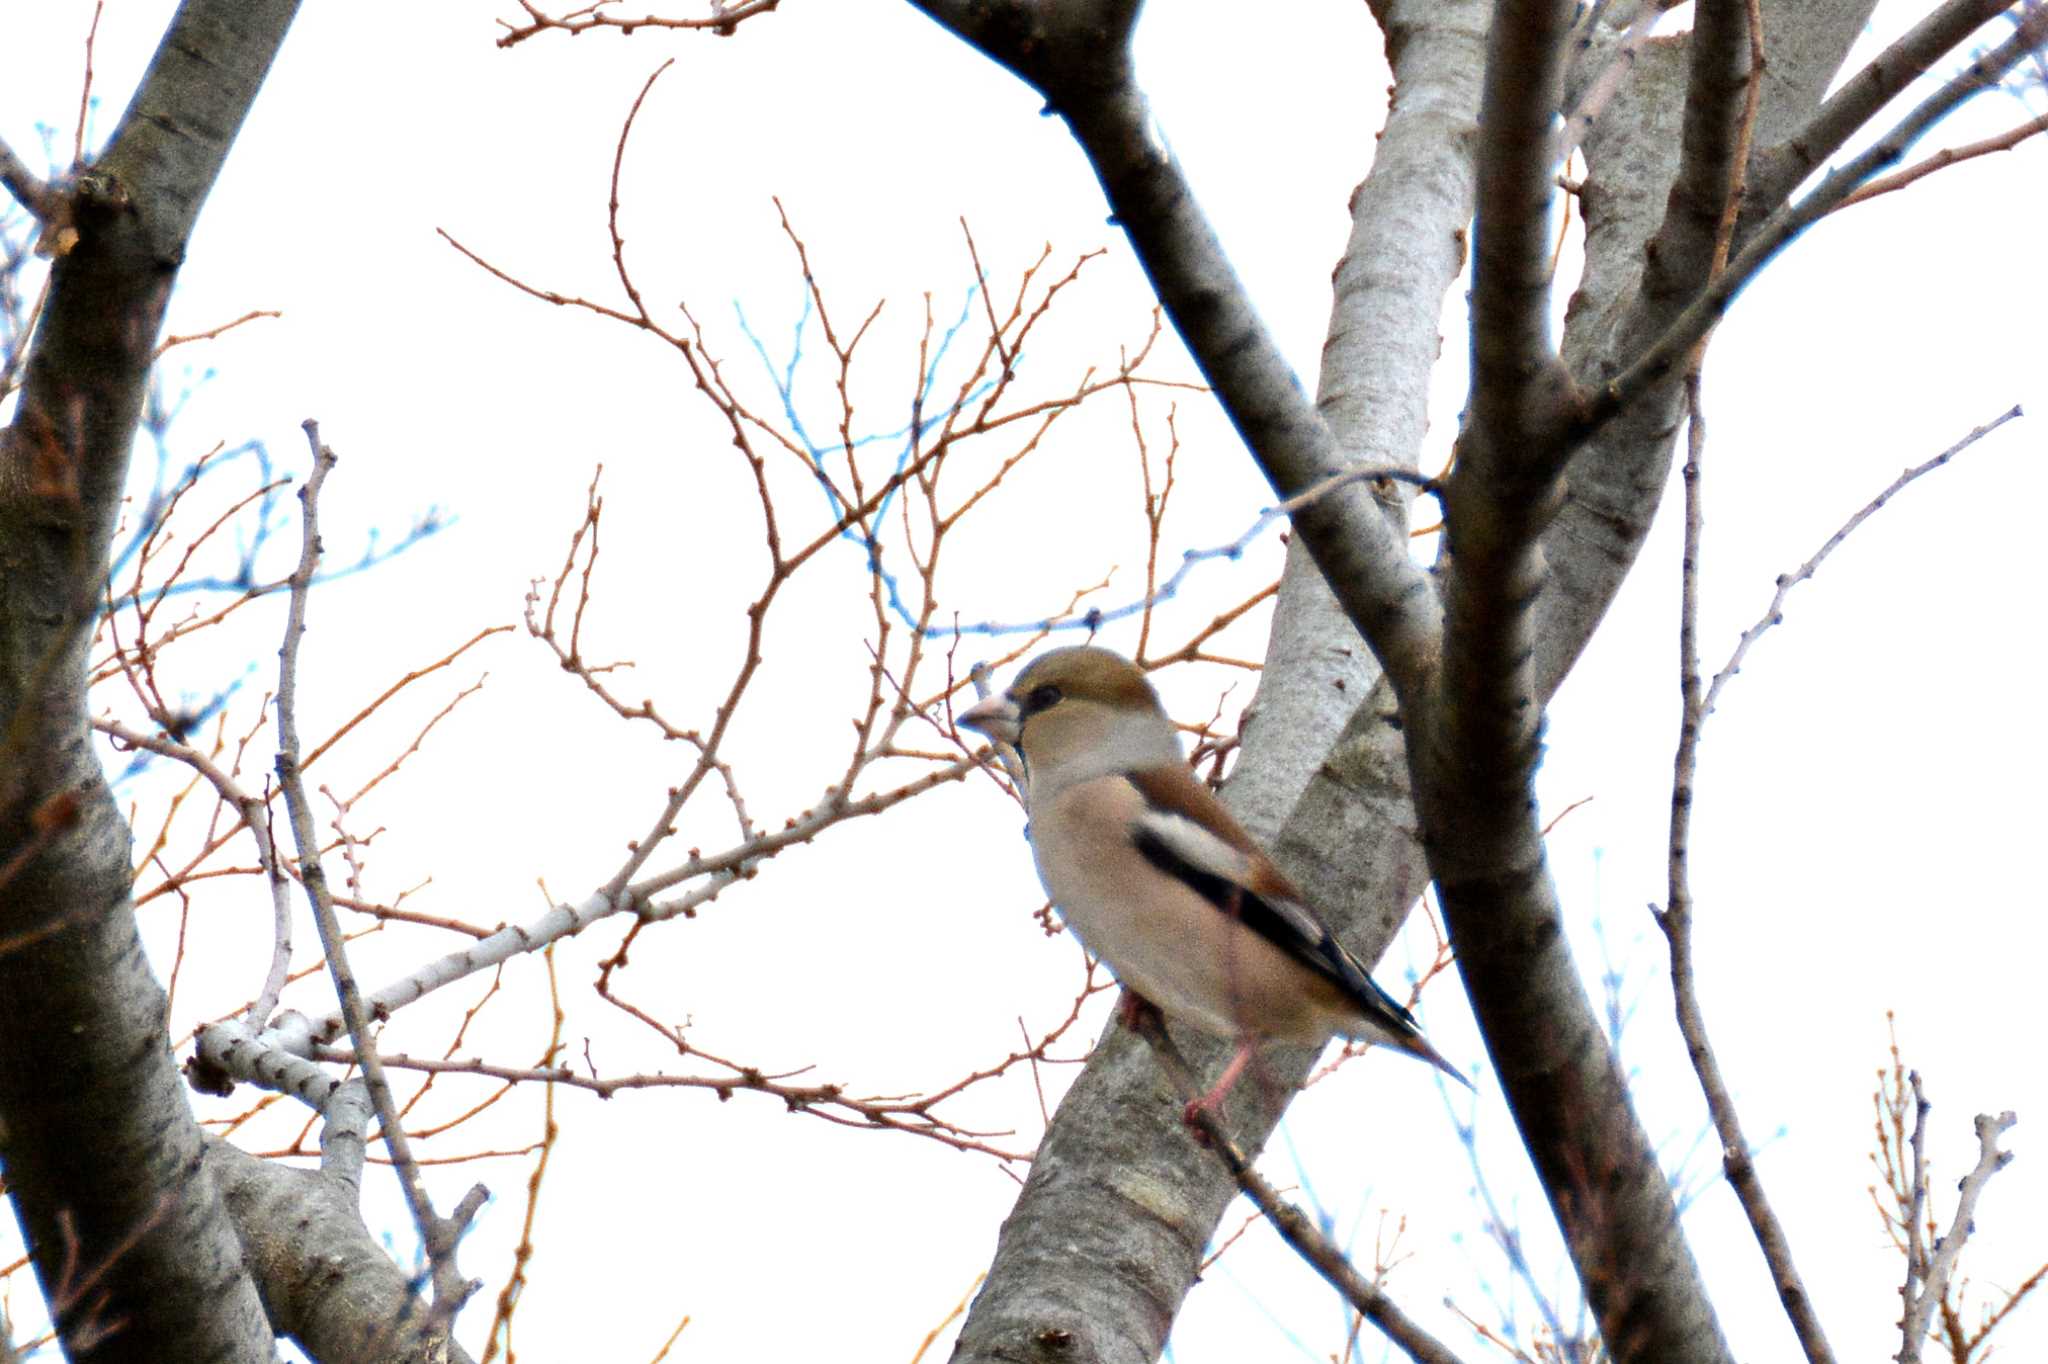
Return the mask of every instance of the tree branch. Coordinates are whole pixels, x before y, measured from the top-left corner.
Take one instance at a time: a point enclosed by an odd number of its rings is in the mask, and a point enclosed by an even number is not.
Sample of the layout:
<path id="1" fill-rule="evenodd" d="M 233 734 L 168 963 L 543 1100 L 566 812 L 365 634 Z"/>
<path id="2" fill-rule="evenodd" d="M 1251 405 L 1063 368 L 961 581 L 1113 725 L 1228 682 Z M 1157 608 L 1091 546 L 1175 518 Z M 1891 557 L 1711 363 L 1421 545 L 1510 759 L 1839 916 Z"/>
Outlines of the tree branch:
<path id="1" fill-rule="evenodd" d="M 1642 355 L 1622 373 L 1602 387 L 1588 405 L 1583 428 L 1590 433 L 1671 374 L 1724 313 L 1736 294 L 1793 239 L 1836 207 L 1876 172 L 1897 162 L 1921 135 L 1970 97 L 1991 87 L 2048 36 L 2048 5 L 2028 10 L 2008 39 L 1944 85 L 1912 111 L 1873 146 L 1833 172 L 1802 200 L 1779 209 L 1757 229 L 1725 272 L 1711 281 Z"/>
<path id="2" fill-rule="evenodd" d="M 1222 1169 L 1190 1140 L 1147 1046 L 1127 1029 L 1109 1029 L 1054 1116 L 961 1335 L 957 1360 L 1036 1358 L 1052 1326 L 1105 1361 L 1156 1360 L 1208 1241 L 1237 1191 Z M 1442 301 L 1466 261 L 1480 75 L 1489 5 L 1481 0 L 1379 0 L 1375 7 L 1400 95 L 1391 102 L 1367 179 L 1351 197 L 1352 234 L 1338 267 L 1318 401 L 1348 461 L 1414 466 L 1427 428 L 1429 373 L 1439 356 Z M 1265 673 L 1244 727 L 1245 747 L 1224 795 L 1353 947 L 1372 960 L 1382 953 L 1427 878 L 1414 839 L 1395 705 L 1367 650 L 1332 644 L 1351 628 L 1297 538 L 1291 545 Z M 1260 1144 L 1317 1058 L 1299 1049 L 1269 1053 L 1265 1084 L 1239 1086 L 1227 1112 L 1247 1147 Z M 1368 694 L 1373 761 L 1346 761 L 1341 779 L 1326 764 L 1331 734 Z M 1179 1041 L 1199 1069 L 1218 1059 L 1214 1040 L 1182 1034 Z M 1405 495 L 1377 511 L 1405 537 Z M 1289 814 L 1305 783 L 1325 798 Z"/>
<path id="3" fill-rule="evenodd" d="M 318 499 L 336 456 L 320 442 L 317 424 L 309 419 L 303 424 L 313 455 L 312 472 L 301 489 L 303 540 L 299 565 L 290 578 L 290 605 L 282 648 L 276 705 L 279 731 L 276 767 L 298 853 L 300 880 L 306 891 L 327 964 L 367 1090 L 410 1211 L 430 1261 L 435 1303 L 427 1314 L 430 1332 L 444 1335 L 463 1303 L 482 1283 L 463 1281 L 455 1264 L 455 1251 L 468 1219 L 441 1218 L 425 1189 L 404 1128 L 403 1121 L 369 1031 L 369 1016 L 347 955 L 345 940 L 326 883 L 310 804 L 304 788 L 296 713 L 299 648 L 304 636 L 307 598 L 319 566 Z"/>
<path id="4" fill-rule="evenodd" d="M 1579 199 L 1586 223 L 1586 261 L 1566 322 L 1562 354 L 1579 384 L 1595 388 L 1650 346 L 1709 276 L 1710 256 L 1699 252 L 1684 276 L 1673 275 L 1674 296 L 1653 296 L 1645 291 L 1646 248 L 1669 221 L 1692 79 L 1689 34 L 1648 44 L 1610 114 L 1591 129 L 1584 148 L 1589 169 Z M 1570 460 L 1565 507 L 1543 536 L 1551 580 L 1539 607 L 1537 679 L 1545 696 L 1557 687 L 1599 623 L 1642 546 L 1669 480 L 1675 441 L 1681 422 L 1680 368 L 1598 431 Z M 1760 87 L 1754 138 L 1762 144 L 1781 140 L 1810 117 L 1855 39 L 1863 32 L 1874 0 L 1762 0 L 1763 28 L 1772 35 L 1771 66 Z M 1759 193 L 1751 183 L 1743 202 L 1754 207 Z"/>
<path id="5" fill-rule="evenodd" d="M 1804 125 L 1776 145 L 1758 154 L 1749 179 L 1755 188 L 1756 220 L 1788 200 L 1794 189 L 1897 96 L 1985 24 L 2011 6 L 2011 0 L 1947 0 L 1840 86 Z M 1745 220 L 1740 235 L 1746 238 L 1753 223 Z"/>
<path id="6" fill-rule="evenodd" d="M 1703 693 L 1697 639 L 1700 558 L 1703 523 L 1701 479 L 1706 436 L 1697 369 L 1687 379 L 1689 410 L 1689 455 L 1684 467 L 1685 513 L 1681 579 L 1680 644 L 1681 718 L 1674 767 L 1669 828 L 1667 904 L 1655 917 L 1669 944 L 1671 974 L 1679 1027 L 1723 1149 L 1723 1170 L 1743 1209 L 1809 1364 L 1833 1364 L 1835 1357 L 1795 1264 L 1788 1238 L 1767 1197 L 1709 1039 L 1698 997 L 1692 950 L 1692 904 L 1689 882 L 1689 839 L 1700 734 L 1709 709 Z"/>
<path id="7" fill-rule="evenodd" d="M 1461 1364 L 1458 1357 L 1401 1310 L 1376 1284 L 1362 1276 L 1340 1250 L 1253 1168 L 1252 1160 L 1232 1139 L 1215 1114 L 1207 1109 L 1189 1109 L 1195 1129 L 1241 1190 L 1287 1243 L 1358 1312 L 1371 1321 L 1416 1364 Z M 1190 1104 L 1204 1089 L 1167 1032 L 1157 1008 L 1146 1004 L 1135 1010 L 1135 1031 L 1145 1040 L 1183 1104 Z"/>
<path id="8" fill-rule="evenodd" d="M 47 221 L 56 207 L 49 186 L 35 175 L 4 140 L 0 140 L 0 186 L 4 186 L 29 213 L 40 222 Z"/>
<path id="9" fill-rule="evenodd" d="M 12 421 L 0 442 L 0 702 L 0 865 L 37 840 L 36 814 L 53 795 L 73 803 L 78 818 L 0 888 L 0 938 L 16 945 L 0 955 L 0 998 L 37 1001 L 36 1009 L 0 1009 L 0 1163 L 68 1357 L 75 1361 L 203 1359 L 268 1361 L 272 1336 L 215 1186 L 164 1035 L 164 998 L 138 943 L 131 894 L 130 836 L 89 741 L 85 695 L 90 634 L 162 313 L 199 211 L 296 10 L 295 0 L 190 0 L 179 9 L 104 156 L 62 189 L 76 239 L 56 260 Z M 90 1294 L 68 1293 L 68 1262 L 97 1265 Z"/>
<path id="10" fill-rule="evenodd" d="M 1746 653 L 1760 635 L 1779 622 L 1789 590 L 1810 577 L 1847 536 L 1911 482 L 1941 466 L 2020 413 L 2016 407 L 1976 429 L 1934 458 L 1907 470 L 1840 527 L 1798 571 L 1778 577 L 1776 593 L 1762 618 L 1741 636 L 1729 660 L 1703 690 L 1697 644 L 1698 583 L 1703 519 L 1699 481 L 1706 434 L 1694 378 L 1688 381 L 1691 409 L 1688 462 L 1685 468 L 1685 532 L 1682 558 L 1680 640 L 1682 707 L 1671 800 L 1667 905 L 1656 917 L 1671 949 L 1670 966 L 1678 1023 L 1721 1144 L 1725 1174 L 1746 1215 L 1793 1327 L 1811 1364 L 1835 1359 L 1791 1255 L 1789 1240 L 1769 1203 L 1708 1035 L 1697 993 L 1691 935 L 1693 905 L 1689 883 L 1689 838 L 1700 737 L 1724 685 L 1735 676 Z"/>
<path id="11" fill-rule="evenodd" d="M 452 1337 L 419 1329 L 428 1314 L 421 1311 L 414 1286 L 362 1220 L 358 1202 L 363 1121 L 370 1111 L 360 1081 L 351 1081 L 327 1104 L 321 1137 L 322 1165 L 317 1172 L 255 1157 L 213 1137 L 207 1140 L 207 1170 L 220 1187 L 242 1243 L 244 1260 L 260 1286 L 276 1332 L 293 1338 L 320 1364 L 376 1364 L 444 1358 L 451 1364 L 469 1364 L 470 1357 Z"/>
<path id="12" fill-rule="evenodd" d="M 911 0 L 924 12 L 1032 85 L 1071 126 L 1168 314 L 1222 405 L 1281 499 L 1294 497 L 1348 463 L 1251 305 L 1179 167 L 1163 142 L 1132 72 L 1127 48 L 1137 0 Z M 1413 689 L 1433 670 L 1440 628 L 1438 603 L 1428 581 L 1365 491 L 1351 489 L 1312 503 L 1293 523 L 1341 602 L 1399 688 Z"/>
<path id="13" fill-rule="evenodd" d="M 1500 502 L 1526 507 L 1538 528 L 1556 508 L 1544 505 L 1540 487 L 1554 477 L 1566 452 L 1544 439 L 1562 430 L 1572 390 L 1550 340 L 1552 234 L 1550 208 L 1556 193 L 1554 126 L 1561 102 L 1573 6 L 1554 0 L 1508 0 L 1497 6 L 1489 40 L 1481 111 L 1472 302 L 1471 409 L 1459 446 L 1460 466 L 1483 461 L 1482 474 Z M 1447 506 L 1446 519 L 1455 523 L 1459 510 Z"/>
<path id="14" fill-rule="evenodd" d="M 1723 687 L 1738 673 L 1749 650 L 1761 635 L 1783 621 L 1783 609 L 1792 589 L 1813 576 L 1821 565 L 1862 523 L 1886 505 L 1899 492 L 1919 478 L 1939 468 L 2001 426 L 2024 415 L 2021 407 L 2017 405 L 1973 430 L 1930 460 L 1907 469 L 1840 526 L 1800 568 L 1778 577 L 1773 596 L 1764 614 L 1740 636 L 1727 661 L 1712 679 L 1703 700 L 1703 716 L 1712 715 Z"/>
<path id="15" fill-rule="evenodd" d="M 2006 132 L 1951 148 L 1945 148 L 1910 166 L 1870 181 L 1842 200 L 1837 210 L 1902 189 L 1939 170 L 1983 156 L 2012 149 L 2035 135 L 2048 131 L 2048 114 L 2043 114 L 2020 124 Z"/>
<path id="16" fill-rule="evenodd" d="M 1901 1291 L 1907 1302 L 1901 1323 L 1902 1346 L 1895 1358 L 1899 1364 L 1920 1364 L 1921 1349 L 1936 1307 L 1943 1301 L 1954 1266 L 1974 1228 L 1974 1208 L 1990 1178 L 2010 1162 L 2012 1155 L 1998 1147 L 1999 1138 L 2018 1121 L 2010 1110 L 1995 1117 L 1978 1114 L 1974 1124 L 1979 1143 L 1979 1161 L 1960 1182 L 1958 1199 L 1948 1233 L 1938 1239 L 1931 1255 L 1922 1260 L 1918 1213 L 1925 1190 L 1924 1129 L 1929 1106 L 1921 1092 L 1918 1073 L 1911 1076 L 1917 1109 L 1913 1140 L 1915 1191 L 1915 1212 L 1907 1282 Z M 1913 1286 L 1916 1272 L 1924 1263 L 1924 1273 L 1917 1294 Z"/>

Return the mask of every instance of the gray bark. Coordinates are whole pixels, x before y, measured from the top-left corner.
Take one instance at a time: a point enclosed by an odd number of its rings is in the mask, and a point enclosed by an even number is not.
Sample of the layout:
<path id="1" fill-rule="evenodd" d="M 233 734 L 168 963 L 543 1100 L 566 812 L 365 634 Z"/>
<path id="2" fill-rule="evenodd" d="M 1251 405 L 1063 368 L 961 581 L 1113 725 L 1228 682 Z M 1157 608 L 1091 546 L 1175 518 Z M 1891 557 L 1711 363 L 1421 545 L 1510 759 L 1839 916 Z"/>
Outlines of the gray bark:
<path id="1" fill-rule="evenodd" d="M 11 1201 L 69 1359 L 99 1361 L 270 1360 L 272 1335 L 203 1150 L 165 1034 L 163 993 L 141 953 L 130 896 L 130 836 L 87 738 L 86 665 L 101 583 L 163 310 L 200 210 L 296 9 L 295 0 L 192 0 L 179 12 L 103 157 L 53 194 L 78 235 L 56 263 L 13 422 L 0 437 L 0 948 L 0 1155 Z"/>
<path id="2" fill-rule="evenodd" d="M 963 1330 L 956 1359 L 1154 1359 L 1231 1190 L 1220 1169 L 1179 1132 L 1173 1103 L 1133 1039 L 1114 1029 L 1056 1116 L 1039 1161 L 1005 1229 L 990 1276 Z M 1573 1178 L 1564 1153 L 1624 1142 L 1632 1207 L 1609 1208 L 1575 1246 L 1591 1297 L 1615 1297 L 1603 1319 L 1623 1356 L 1718 1359 L 1725 1354 L 1663 1189 L 1556 930 L 1557 910 L 1539 866 L 1520 930 L 1486 932 L 1484 907 L 1460 952 L 1492 958 L 1493 1034 L 1534 1025 L 1522 1055 L 1494 1056 L 1520 1073 L 1526 1107 L 1588 1116 L 1537 1158 L 1556 1198 L 1607 1194 Z M 1354 712 L 1273 841 L 1284 867 L 1369 959 L 1382 951 L 1428 877 L 1410 793 L 1409 723 L 1384 680 Z M 1596 127 L 1586 206 L 1591 260 L 1571 317 L 1563 360 L 1582 378 L 1643 343 L 1670 315 L 1667 301 L 1642 287 L 1645 242 L 1680 215 L 1669 211 L 1687 86 L 1687 42 L 1661 43 L 1654 65 Z M 1535 600 L 1526 688 L 1540 701 L 1554 692 L 1614 595 L 1664 491 L 1675 430 L 1675 389 L 1632 407 L 1572 459 L 1569 495 L 1539 542 L 1552 576 Z M 1395 259 L 1417 239 L 1457 240 L 1470 210 L 1444 218 L 1424 179 L 1396 176 L 1399 128 L 1425 139 L 1421 163 L 1462 169 L 1468 197 L 1478 66 L 1466 7 L 1380 7 L 1396 69 L 1396 96 L 1373 176 L 1354 201 L 1356 228 L 1345 263 Z M 1341 654 L 1354 639 L 1300 586 L 1278 623 L 1270 679 L 1247 726 L 1240 811 L 1262 834 L 1336 712 L 1326 692 L 1363 686 L 1373 669 Z M 1398 272 L 1433 302 L 1417 316 L 1340 285 L 1322 391 L 1333 429 L 1347 391 L 1415 392 L 1435 357 L 1441 284 L 1426 264 L 1404 264 Z M 1812 112 L 1869 6 L 1767 6 L 1766 33 L 1799 31 L 1773 51 L 1757 145 L 1763 148 Z M 988 52 L 1029 26 L 1032 6 L 925 4 Z M 1165 293 L 1177 277 L 1147 255 L 1153 230 L 1132 220 L 1128 184 L 1103 167 L 1105 137 L 1077 126 L 1127 227 Z M 1412 460 L 1420 426 L 1400 430 L 1399 403 L 1375 413 L 1386 444 L 1343 433 L 1337 443 L 1391 463 Z M 1367 316 L 1387 322 L 1371 351 L 1398 379 L 1352 378 L 1342 345 Z M 1263 1139 L 1286 1096 L 1250 1085 L 1229 1121 L 1250 1143 Z M 1673 280 L 1701 278 L 1696 214 L 1671 246 Z M 1551 1014 L 1526 1009 L 1517 975 L 1540 954 Z M 1347 615 L 1378 642 L 1388 627 L 1369 596 L 1346 598 Z M 1047 43 L 1014 68 L 1035 84 L 1063 78 Z M 1048 5 L 1035 16 L 1054 30 L 1086 6 Z M 1431 660 L 1397 647 L 1391 663 L 1427 674 Z M 1447 785 L 1436 814 L 1463 817 L 1460 792 Z M 1275 1065 L 1283 1083 L 1305 1074 L 1305 1057 Z M 1194 286 L 1206 322 L 1227 308 L 1200 295 L 1214 280 Z M 1275 424 L 1239 421 L 1256 448 Z M 1357 570 L 1318 552 L 1326 576 Z M 1267 734 L 1290 735 L 1285 754 L 1267 752 Z M 1562 1055 L 1577 1051 L 1580 1065 L 1556 1069 Z M 1182 329 L 1200 357 L 1205 339 Z M 1528 751 L 1516 779 L 1526 789 Z"/>

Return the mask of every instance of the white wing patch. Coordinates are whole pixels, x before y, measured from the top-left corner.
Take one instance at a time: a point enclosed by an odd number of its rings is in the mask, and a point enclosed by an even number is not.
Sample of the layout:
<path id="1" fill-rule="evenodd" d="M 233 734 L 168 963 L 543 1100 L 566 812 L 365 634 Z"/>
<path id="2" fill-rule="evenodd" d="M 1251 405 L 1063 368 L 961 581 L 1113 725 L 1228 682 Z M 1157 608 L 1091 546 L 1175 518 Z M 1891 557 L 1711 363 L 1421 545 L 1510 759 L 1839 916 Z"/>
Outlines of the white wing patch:
<path id="1" fill-rule="evenodd" d="M 1254 893 L 1247 883 L 1250 865 L 1248 856 L 1185 815 L 1150 807 L 1135 820 L 1139 830 L 1158 839 L 1173 855 L 1198 872 L 1224 880 L 1252 895 L 1269 908 L 1302 949 L 1316 950 L 1328 941 L 1327 930 L 1302 906 L 1288 898 Z M 1291 955 L 1299 955 L 1297 948 L 1287 948 Z"/>
<path id="2" fill-rule="evenodd" d="M 1250 860 L 1240 851 L 1186 816 L 1155 808 L 1147 808 L 1135 821 L 1140 829 L 1155 836 L 1177 856 L 1198 870 L 1245 886 Z"/>

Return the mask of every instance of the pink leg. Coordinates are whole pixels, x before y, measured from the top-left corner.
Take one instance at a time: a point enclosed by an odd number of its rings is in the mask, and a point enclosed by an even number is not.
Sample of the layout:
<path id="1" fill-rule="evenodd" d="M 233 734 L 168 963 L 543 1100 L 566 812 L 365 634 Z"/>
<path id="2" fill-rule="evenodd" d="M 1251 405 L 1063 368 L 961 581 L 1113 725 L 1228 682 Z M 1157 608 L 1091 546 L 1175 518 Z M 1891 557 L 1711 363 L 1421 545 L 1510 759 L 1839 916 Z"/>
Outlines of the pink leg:
<path id="1" fill-rule="evenodd" d="M 1192 1124 L 1199 1113 L 1206 1112 L 1213 1116 L 1220 1115 L 1221 1105 L 1243 1073 L 1255 1053 L 1257 1044 L 1253 1038 L 1245 1037 L 1240 1040 L 1236 1050 L 1222 1073 L 1210 1091 L 1187 1105 L 1184 1111 L 1184 1121 Z"/>
<path id="2" fill-rule="evenodd" d="M 1156 1005 L 1129 987 L 1125 987 L 1119 996 L 1118 1011 L 1119 1021 L 1130 1031 L 1139 1032 L 1144 1018 L 1148 1014 L 1155 1018 L 1162 1017 Z"/>

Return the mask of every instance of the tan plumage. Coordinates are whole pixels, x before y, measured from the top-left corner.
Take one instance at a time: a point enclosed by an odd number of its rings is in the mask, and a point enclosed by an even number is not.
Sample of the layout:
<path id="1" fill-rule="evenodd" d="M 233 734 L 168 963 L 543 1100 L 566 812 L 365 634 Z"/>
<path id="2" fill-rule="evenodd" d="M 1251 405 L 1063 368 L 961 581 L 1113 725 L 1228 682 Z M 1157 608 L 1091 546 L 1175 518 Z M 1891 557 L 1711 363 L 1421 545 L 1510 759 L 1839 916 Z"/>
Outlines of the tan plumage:
<path id="1" fill-rule="evenodd" d="M 1337 1035 L 1391 1044 L 1470 1084 L 1426 1042 L 1411 1015 L 1370 980 L 1362 964 L 1335 941 L 1295 888 L 1210 790 L 1187 769 L 1174 728 L 1140 669 L 1108 649 L 1084 646 L 1050 651 L 1027 666 L 1008 691 L 962 713 L 957 721 L 1016 746 L 1025 759 L 1032 846 L 1041 878 L 1066 921 L 1123 984 L 1176 1018 L 1239 1041 L 1239 1050 L 1201 1106 L 1218 1104 L 1263 1039 L 1318 1045 Z"/>

